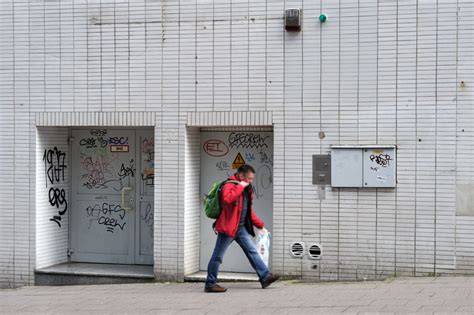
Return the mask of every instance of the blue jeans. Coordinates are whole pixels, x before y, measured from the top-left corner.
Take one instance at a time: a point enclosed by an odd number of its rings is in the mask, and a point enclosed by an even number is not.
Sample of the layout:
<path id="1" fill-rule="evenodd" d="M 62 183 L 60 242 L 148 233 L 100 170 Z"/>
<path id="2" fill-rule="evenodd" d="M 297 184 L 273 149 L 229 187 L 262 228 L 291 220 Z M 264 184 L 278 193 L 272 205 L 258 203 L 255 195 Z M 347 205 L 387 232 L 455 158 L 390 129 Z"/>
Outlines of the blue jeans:
<path id="1" fill-rule="evenodd" d="M 251 236 L 247 231 L 244 226 L 240 226 L 235 236 L 235 240 L 240 246 L 242 248 L 250 263 L 258 275 L 260 280 L 264 279 L 269 275 L 269 271 L 256 249 Z M 214 250 L 208 265 L 207 274 L 207 279 L 205 285 L 206 288 L 212 287 L 216 284 L 219 268 L 223 260 L 224 254 L 233 241 L 232 237 L 222 233 L 218 233 L 218 234 Z"/>

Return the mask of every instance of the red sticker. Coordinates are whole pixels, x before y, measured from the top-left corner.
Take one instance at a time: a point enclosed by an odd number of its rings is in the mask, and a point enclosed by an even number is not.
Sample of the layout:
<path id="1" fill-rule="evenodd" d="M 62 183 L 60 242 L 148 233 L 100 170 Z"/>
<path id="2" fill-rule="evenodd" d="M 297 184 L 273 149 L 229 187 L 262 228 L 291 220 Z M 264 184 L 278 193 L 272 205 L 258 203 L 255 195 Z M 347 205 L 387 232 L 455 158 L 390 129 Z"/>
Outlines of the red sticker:
<path id="1" fill-rule="evenodd" d="M 215 157 L 220 157 L 225 156 L 229 151 L 229 150 L 228 146 L 223 142 L 224 141 L 211 139 L 212 140 L 207 140 L 203 145 L 204 152 L 209 155 Z"/>

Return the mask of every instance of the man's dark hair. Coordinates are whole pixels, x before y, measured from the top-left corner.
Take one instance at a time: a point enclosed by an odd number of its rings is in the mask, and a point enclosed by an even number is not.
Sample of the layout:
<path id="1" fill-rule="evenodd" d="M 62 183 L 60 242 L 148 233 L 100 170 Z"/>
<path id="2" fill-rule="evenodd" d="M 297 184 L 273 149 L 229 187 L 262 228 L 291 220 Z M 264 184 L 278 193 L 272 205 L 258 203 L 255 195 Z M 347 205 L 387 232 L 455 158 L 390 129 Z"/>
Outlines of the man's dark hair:
<path id="1" fill-rule="evenodd" d="M 255 171 L 253 167 L 247 164 L 245 164 L 241 166 L 237 169 L 237 173 L 246 174 L 249 172 L 251 172 L 255 174 Z"/>

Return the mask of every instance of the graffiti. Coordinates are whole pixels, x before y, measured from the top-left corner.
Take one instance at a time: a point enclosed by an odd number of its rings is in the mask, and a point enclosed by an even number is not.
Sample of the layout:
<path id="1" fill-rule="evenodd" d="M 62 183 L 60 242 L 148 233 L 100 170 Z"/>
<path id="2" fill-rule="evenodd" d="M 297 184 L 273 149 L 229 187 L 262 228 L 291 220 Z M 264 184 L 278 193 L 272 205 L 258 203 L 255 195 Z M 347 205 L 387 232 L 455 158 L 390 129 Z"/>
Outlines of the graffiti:
<path id="1" fill-rule="evenodd" d="M 81 146 L 85 146 L 87 148 L 93 148 L 97 147 L 96 143 L 96 139 L 94 138 L 84 138 L 79 141 L 79 145 Z"/>
<path id="2" fill-rule="evenodd" d="M 255 183 L 254 189 L 256 198 L 258 199 L 264 196 L 264 191 L 265 191 L 272 187 L 273 180 L 272 171 L 269 165 L 264 164 L 259 167 L 256 172 L 254 181 Z"/>
<path id="3" fill-rule="evenodd" d="M 212 140 L 207 140 L 203 145 L 203 149 L 206 154 L 213 157 L 220 157 L 224 156 L 229 152 L 229 148 L 228 147 L 223 141 L 219 140 L 211 139 Z"/>
<path id="4" fill-rule="evenodd" d="M 136 170 L 134 167 L 134 160 L 132 159 L 131 158 L 129 166 L 126 166 L 122 163 L 120 170 L 118 173 L 119 179 L 122 179 L 126 177 L 134 177 L 134 174 Z"/>
<path id="5" fill-rule="evenodd" d="M 92 136 L 101 137 L 105 136 L 107 134 L 107 130 L 105 129 L 94 129 L 89 131 Z"/>
<path id="6" fill-rule="evenodd" d="M 65 180 L 65 171 L 66 167 L 65 162 L 66 153 L 61 152 L 57 147 L 52 148 L 54 149 L 44 150 L 43 160 L 45 168 L 46 182 L 46 187 L 48 187 L 48 179 L 50 184 L 58 183 Z"/>
<path id="7" fill-rule="evenodd" d="M 262 150 L 259 152 L 260 158 L 260 163 L 267 164 L 273 166 L 273 155 L 266 152 Z"/>
<path id="8" fill-rule="evenodd" d="M 51 187 L 48 194 L 49 200 L 50 205 L 57 208 L 64 205 L 64 207 L 62 210 L 58 211 L 59 216 L 58 214 L 49 219 L 54 222 L 61 228 L 61 224 L 62 216 L 66 213 L 68 206 L 67 202 L 65 189 L 61 188 L 57 188 Z"/>
<path id="9" fill-rule="evenodd" d="M 108 144 L 119 145 L 129 144 L 128 143 L 128 137 L 110 137 L 106 140 Z"/>
<path id="10" fill-rule="evenodd" d="M 379 168 L 380 167 L 372 167 L 371 165 L 370 169 L 375 172 L 378 172 Z"/>
<path id="11" fill-rule="evenodd" d="M 84 138 L 79 141 L 79 146 L 80 154 L 83 155 L 106 155 L 107 153 L 107 141 L 100 137 L 98 138 L 88 137 L 90 138 Z"/>
<path id="12" fill-rule="evenodd" d="M 255 155 L 252 153 L 246 153 L 245 156 L 245 160 L 248 162 L 254 161 L 255 159 Z"/>
<path id="13" fill-rule="evenodd" d="M 65 171 L 66 167 L 65 162 L 66 153 L 61 152 L 56 146 L 52 149 L 45 149 L 43 157 L 45 171 L 46 187 L 50 184 L 53 185 L 58 184 L 65 180 Z M 57 209 L 62 208 L 62 209 L 58 211 L 58 215 L 54 215 L 50 220 L 58 225 L 58 227 L 61 227 L 61 221 L 67 210 L 67 203 L 66 192 L 64 188 L 59 188 L 51 186 L 48 192 L 48 198 L 49 204 Z"/>
<path id="14" fill-rule="evenodd" d="M 79 141 L 79 145 L 88 149 L 93 148 L 101 147 L 103 148 L 107 146 L 107 141 L 103 140 L 103 138 L 95 138 L 89 137 L 91 138 L 84 138 Z"/>
<path id="15" fill-rule="evenodd" d="M 102 189 L 108 188 L 110 187 L 118 192 L 123 186 L 121 180 L 114 179 L 110 178 L 114 176 L 112 172 L 113 162 L 108 156 L 103 156 L 93 157 L 89 156 L 81 161 L 82 168 L 87 172 L 82 175 L 82 179 L 86 179 L 83 185 L 89 189 L 97 188 Z"/>
<path id="16" fill-rule="evenodd" d="M 229 146 L 232 148 L 268 148 L 266 141 L 271 136 L 263 136 L 259 134 L 252 133 L 238 132 L 232 132 L 229 136 Z"/>
<path id="17" fill-rule="evenodd" d="M 143 171 L 142 175 L 142 179 L 145 183 L 145 185 L 149 186 L 153 186 L 154 184 L 154 169 L 145 168 Z"/>
<path id="18" fill-rule="evenodd" d="M 49 202 L 51 206 L 56 206 L 54 207 L 58 208 L 64 204 L 64 208 L 63 210 L 58 212 L 60 215 L 64 215 L 67 209 L 67 204 L 66 193 L 64 189 L 57 188 L 51 187 L 48 194 L 49 196 Z"/>
<path id="19" fill-rule="evenodd" d="M 230 165 L 227 163 L 228 162 L 223 160 L 218 162 L 217 161 L 216 166 L 219 171 L 230 170 Z"/>
<path id="20" fill-rule="evenodd" d="M 142 140 L 141 151 L 143 154 L 143 161 L 146 162 L 154 162 L 154 144 L 153 140 L 147 139 Z"/>
<path id="21" fill-rule="evenodd" d="M 50 217 L 50 221 L 54 222 L 59 226 L 57 227 L 61 227 L 61 223 L 62 217 L 58 215 L 54 215 L 51 219 Z"/>
<path id="22" fill-rule="evenodd" d="M 152 237 L 153 237 L 154 227 L 154 215 L 153 211 L 152 206 L 149 202 L 143 212 L 141 214 L 141 218 L 145 224 L 149 229 Z"/>
<path id="23" fill-rule="evenodd" d="M 370 155 L 370 160 L 383 167 L 386 167 L 390 165 L 391 158 L 390 155 L 381 153 L 382 154 L 374 154 Z"/>
<path id="24" fill-rule="evenodd" d="M 116 219 L 103 216 L 101 216 L 98 220 L 98 224 L 107 226 L 107 232 L 115 233 L 114 232 L 114 228 L 118 226 L 122 231 L 126 223 L 127 222 L 120 224 Z"/>
<path id="25" fill-rule="evenodd" d="M 112 174 L 110 169 L 112 162 L 108 158 L 104 157 L 98 157 L 94 158 L 90 156 L 88 156 L 81 162 L 83 169 L 87 171 L 87 173 L 82 174 L 82 178 L 88 179 L 83 185 L 90 189 L 93 187 L 99 187 L 105 182 L 106 178 L 106 174 Z"/>
<path id="26" fill-rule="evenodd" d="M 106 231 L 109 232 L 114 233 L 116 227 L 123 231 L 126 224 L 126 222 L 123 222 L 126 215 L 126 211 L 119 205 L 112 204 L 106 203 L 102 203 L 102 205 L 96 204 L 93 206 L 87 206 L 86 211 L 88 217 L 92 217 L 91 222 L 96 221 L 100 225 L 106 226 Z"/>
<path id="27" fill-rule="evenodd" d="M 81 146 L 85 146 L 87 148 L 105 147 L 110 144 L 113 145 L 121 145 L 128 144 L 128 137 L 112 137 L 106 138 L 100 137 L 94 138 L 96 137 L 91 137 L 87 138 L 84 138 L 79 141 L 79 145 Z"/>
<path id="28" fill-rule="evenodd" d="M 145 183 L 145 185 L 149 186 L 154 185 L 154 144 L 153 140 L 144 138 L 146 139 L 142 140 L 141 146 L 142 158 L 143 164 L 142 179 Z"/>

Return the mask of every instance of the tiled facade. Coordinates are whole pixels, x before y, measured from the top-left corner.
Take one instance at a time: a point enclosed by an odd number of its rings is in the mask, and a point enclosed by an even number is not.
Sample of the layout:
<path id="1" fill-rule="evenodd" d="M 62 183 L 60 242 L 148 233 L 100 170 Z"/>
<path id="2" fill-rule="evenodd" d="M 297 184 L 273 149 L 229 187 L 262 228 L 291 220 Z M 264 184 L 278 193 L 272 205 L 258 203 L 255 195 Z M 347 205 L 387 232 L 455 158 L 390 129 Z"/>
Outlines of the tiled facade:
<path id="1" fill-rule="evenodd" d="M 468 0 L 408 1 L 344 0 L 332 1 L 158 1 L 66 0 L 62 1 L 0 0 L 0 140 L 3 147 L 0 153 L 0 286 L 33 285 L 35 268 L 67 259 L 63 230 L 48 218 L 56 213 L 44 199 L 43 152 L 51 147 L 67 148 L 67 126 L 153 126 L 155 130 L 155 203 L 154 269 L 158 279 L 180 280 L 199 268 L 199 170 L 199 127 L 272 127 L 274 132 L 273 269 L 288 276 L 322 280 L 380 278 L 396 275 L 414 276 L 435 273 L 474 273 L 473 164 L 474 4 Z M 397 145 L 397 188 L 321 188 L 312 184 L 312 154 L 327 154 L 331 145 Z M 321 260 L 294 259 L 287 250 L 292 241 L 317 242 L 324 248 Z M 302 8 L 302 32 L 285 32 L 283 18 L 284 8 Z M 322 12 L 329 17 L 324 24 L 317 19 Z M 71 224 L 64 215 L 62 229 Z"/>

